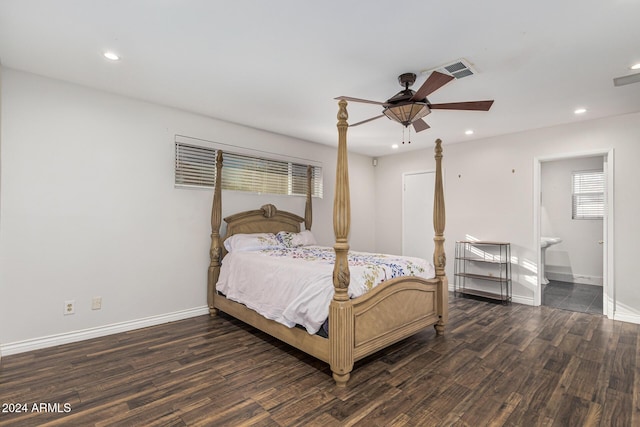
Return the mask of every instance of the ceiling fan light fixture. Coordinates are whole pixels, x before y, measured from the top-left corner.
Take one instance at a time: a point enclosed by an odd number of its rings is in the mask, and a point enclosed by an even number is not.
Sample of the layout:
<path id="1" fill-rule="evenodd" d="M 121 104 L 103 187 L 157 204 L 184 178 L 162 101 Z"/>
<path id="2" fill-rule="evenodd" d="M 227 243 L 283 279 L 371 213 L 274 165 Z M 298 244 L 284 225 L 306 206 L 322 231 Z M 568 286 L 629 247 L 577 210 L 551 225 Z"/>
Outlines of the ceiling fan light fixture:
<path id="1" fill-rule="evenodd" d="M 425 103 L 415 102 L 408 103 L 390 106 L 384 109 L 383 114 L 390 119 L 400 123 L 406 127 L 415 121 L 424 117 L 430 113 L 431 111 Z"/>

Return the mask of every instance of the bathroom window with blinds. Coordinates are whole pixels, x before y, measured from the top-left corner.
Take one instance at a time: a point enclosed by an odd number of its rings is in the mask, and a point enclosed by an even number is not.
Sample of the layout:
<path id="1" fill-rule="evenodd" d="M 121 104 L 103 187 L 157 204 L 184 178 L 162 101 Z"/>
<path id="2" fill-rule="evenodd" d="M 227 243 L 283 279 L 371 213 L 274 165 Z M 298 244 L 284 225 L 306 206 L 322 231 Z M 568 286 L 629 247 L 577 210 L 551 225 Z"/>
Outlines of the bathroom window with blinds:
<path id="1" fill-rule="evenodd" d="M 302 163 L 291 160 L 271 159 L 264 156 L 255 156 L 223 150 L 222 189 L 270 194 L 295 195 L 306 195 L 307 175 L 307 164 Z M 206 147 L 175 141 L 175 186 L 202 187 L 215 187 L 217 148 Z M 323 190 L 322 167 L 312 164 L 312 196 L 322 198 Z"/>
<path id="2" fill-rule="evenodd" d="M 592 171 L 575 171 L 572 175 L 572 219 L 602 219 L 604 214 L 604 175 L 603 171 L 590 170 Z"/>

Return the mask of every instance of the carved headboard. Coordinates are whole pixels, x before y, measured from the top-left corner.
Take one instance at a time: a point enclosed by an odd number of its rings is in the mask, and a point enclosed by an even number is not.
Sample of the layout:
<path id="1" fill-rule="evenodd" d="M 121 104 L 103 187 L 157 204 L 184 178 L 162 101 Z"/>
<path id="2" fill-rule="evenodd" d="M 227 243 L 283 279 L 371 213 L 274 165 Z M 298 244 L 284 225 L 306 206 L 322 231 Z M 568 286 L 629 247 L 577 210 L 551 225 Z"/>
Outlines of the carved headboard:
<path id="1" fill-rule="evenodd" d="M 235 234 L 248 233 L 277 233 L 281 231 L 300 232 L 301 228 L 300 224 L 306 221 L 304 218 L 286 211 L 280 211 L 272 204 L 262 205 L 261 209 L 241 212 L 224 218 L 224 220 L 227 224 L 227 230 L 223 241 Z M 226 255 L 226 250 L 223 250 L 222 256 Z"/>

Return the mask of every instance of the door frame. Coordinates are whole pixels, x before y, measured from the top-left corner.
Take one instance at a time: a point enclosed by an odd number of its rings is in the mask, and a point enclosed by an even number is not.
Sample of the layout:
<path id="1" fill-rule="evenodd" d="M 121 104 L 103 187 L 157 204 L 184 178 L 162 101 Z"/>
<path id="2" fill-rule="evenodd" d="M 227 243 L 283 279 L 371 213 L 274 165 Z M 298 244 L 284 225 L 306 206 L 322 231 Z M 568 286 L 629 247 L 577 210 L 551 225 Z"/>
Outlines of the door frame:
<path id="1" fill-rule="evenodd" d="M 533 166 L 534 176 L 533 182 L 534 186 L 533 217 L 534 221 L 533 230 L 534 246 L 537 252 L 537 266 L 541 264 L 541 250 L 540 246 L 541 232 L 541 163 L 546 162 L 587 157 L 603 157 L 603 170 L 605 177 L 605 205 L 603 222 L 603 315 L 609 318 L 613 318 L 615 309 L 614 276 L 614 270 L 613 266 L 614 256 L 614 169 L 614 148 L 582 152 L 568 153 L 550 156 L 535 157 Z M 534 289 L 534 306 L 540 306 L 542 301 L 541 272 L 538 267 L 537 276 L 537 285 Z"/>

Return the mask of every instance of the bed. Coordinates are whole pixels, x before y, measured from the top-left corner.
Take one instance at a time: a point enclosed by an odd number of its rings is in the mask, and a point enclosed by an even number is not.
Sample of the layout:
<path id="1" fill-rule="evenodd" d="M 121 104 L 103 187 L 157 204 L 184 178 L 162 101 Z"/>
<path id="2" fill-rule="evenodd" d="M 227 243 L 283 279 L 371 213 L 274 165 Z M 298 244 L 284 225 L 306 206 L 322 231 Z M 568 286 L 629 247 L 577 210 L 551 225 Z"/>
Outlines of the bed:
<path id="1" fill-rule="evenodd" d="M 433 219 L 434 231 L 433 279 L 412 275 L 395 277 L 384 281 L 357 298 L 349 297 L 350 274 L 349 255 L 350 203 L 347 154 L 347 102 L 340 99 L 338 115 L 338 151 L 333 219 L 335 239 L 332 273 L 333 295 L 330 299 L 328 310 L 328 336 L 313 334 L 304 328 L 287 326 L 275 320 L 267 318 L 243 304 L 235 301 L 217 290 L 223 259 L 227 254 L 226 243 L 235 236 L 285 232 L 297 235 L 305 230 L 311 230 L 312 220 L 311 175 L 307 177 L 308 186 L 304 218 L 294 213 L 279 210 L 273 205 L 266 205 L 259 209 L 242 212 L 223 218 L 227 226 L 225 236 L 221 237 L 222 214 L 221 185 L 215 187 L 211 216 L 211 235 L 210 264 L 208 274 L 208 306 L 212 316 L 222 311 L 296 348 L 329 364 L 337 387 L 346 386 L 355 362 L 433 325 L 437 335 L 443 335 L 448 316 L 448 280 L 445 274 L 444 230 L 445 214 L 442 175 L 442 149 L 440 140 L 436 140 L 435 149 L 436 172 Z M 217 182 L 220 182 L 223 154 L 219 150 L 217 158 Z"/>

